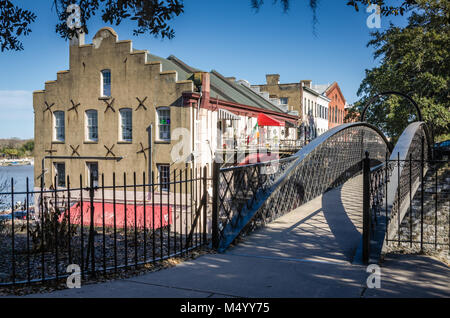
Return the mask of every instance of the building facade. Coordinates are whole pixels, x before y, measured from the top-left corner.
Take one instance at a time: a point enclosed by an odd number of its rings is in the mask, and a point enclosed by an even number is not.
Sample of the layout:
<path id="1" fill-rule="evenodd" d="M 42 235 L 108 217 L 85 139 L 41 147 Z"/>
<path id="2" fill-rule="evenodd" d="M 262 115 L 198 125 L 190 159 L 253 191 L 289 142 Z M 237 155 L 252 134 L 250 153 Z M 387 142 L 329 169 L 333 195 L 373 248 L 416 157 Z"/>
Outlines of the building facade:
<path id="1" fill-rule="evenodd" d="M 306 136 L 306 140 L 311 140 L 325 133 L 328 129 L 328 117 L 329 109 L 328 109 L 330 100 L 325 96 L 319 93 L 315 90 L 311 88 L 311 81 L 306 81 L 302 87 L 303 91 L 303 112 L 304 110 L 303 119 L 304 117 L 303 123 L 305 128 Z"/>
<path id="2" fill-rule="evenodd" d="M 329 106 L 330 98 L 312 88 L 312 80 L 303 80 L 298 83 L 280 83 L 280 75 L 276 74 L 268 74 L 266 77 L 266 84 L 251 86 L 262 92 L 266 92 L 272 100 L 277 100 L 288 105 L 290 110 L 298 112 L 299 116 L 299 137 L 303 140 L 309 141 L 313 139 L 327 131 L 329 126 L 328 120 L 329 112 Z"/>
<path id="3" fill-rule="evenodd" d="M 335 82 L 330 85 L 316 85 L 314 88 L 321 94 L 325 95 L 330 99 L 329 108 L 329 119 L 328 121 L 329 129 L 340 125 L 344 123 L 344 119 L 346 114 L 345 108 L 346 104 L 345 98 L 337 82 Z"/>
<path id="4" fill-rule="evenodd" d="M 122 185 L 124 172 L 127 184 L 132 184 L 135 171 L 140 179 L 145 171 L 148 178 L 151 170 L 160 184 L 170 179 L 174 169 L 208 166 L 211 172 L 211 163 L 217 150 L 223 147 L 223 134 L 229 133 L 234 136 L 240 136 L 248 143 L 261 114 L 275 119 L 284 127 L 296 124 L 298 117 L 273 104 L 248 87 L 230 81 L 216 71 L 206 72 L 191 67 L 175 57 L 161 58 L 146 51 L 133 49 L 131 40 L 120 41 L 112 28 L 102 28 L 95 35 L 91 44 L 85 44 L 83 36 L 70 42 L 70 70 L 58 72 L 56 80 L 45 82 L 45 89 L 33 92 L 33 104 L 35 116 L 35 184 L 39 186 L 42 175 L 45 189 L 51 186 L 68 187 L 66 176 L 70 176 L 71 186 L 78 186 L 82 175 L 83 186 L 90 185 L 92 175 L 94 184 L 99 182 L 103 173 L 105 185 L 112 185 L 112 173 L 116 172 L 116 183 Z"/>

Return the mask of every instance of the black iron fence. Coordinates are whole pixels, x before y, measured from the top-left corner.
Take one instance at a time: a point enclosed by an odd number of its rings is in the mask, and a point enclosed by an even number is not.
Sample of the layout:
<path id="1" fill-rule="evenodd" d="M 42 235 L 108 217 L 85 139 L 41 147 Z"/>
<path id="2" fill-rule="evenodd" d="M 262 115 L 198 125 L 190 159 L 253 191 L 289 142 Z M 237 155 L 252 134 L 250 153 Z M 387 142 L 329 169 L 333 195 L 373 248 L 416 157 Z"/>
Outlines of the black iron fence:
<path id="1" fill-rule="evenodd" d="M 1 203 L 11 202 L 10 207 L 0 213 L 0 286 L 56 280 L 68 276 L 67 269 L 72 264 L 79 266 L 82 277 L 91 276 L 156 262 L 176 256 L 186 256 L 191 250 L 209 243 L 211 228 L 211 210 L 208 203 L 208 188 L 210 184 L 206 168 L 196 169 L 173 170 L 170 174 L 170 178 L 156 183 L 153 175 L 149 182 L 144 172 L 139 178 L 134 172 L 132 184 L 127 184 L 127 174 L 121 179 L 112 174 L 112 185 L 105 185 L 103 173 L 97 183 L 90 177 L 90 186 L 84 188 L 81 174 L 76 188 L 67 176 L 66 188 L 58 188 L 56 178 L 53 186 L 49 189 L 44 187 L 42 179 L 40 188 L 28 189 L 28 179 L 26 190 L 19 192 L 14 189 L 14 180 L 12 179 L 9 191 L 0 193 Z M 15 199 L 19 196 L 25 196 L 25 202 L 20 212 L 15 205 Z"/>
<path id="2" fill-rule="evenodd" d="M 388 218 L 388 223 L 386 227 L 386 236 L 385 240 L 387 245 L 396 244 L 397 246 L 414 248 L 421 251 L 431 248 L 436 250 L 441 249 L 449 250 L 450 232 L 450 170 L 448 161 L 430 160 L 413 160 L 411 155 L 408 160 L 389 160 L 390 170 L 400 170 L 402 167 L 410 172 L 408 176 L 406 184 L 402 184 L 398 191 L 402 193 L 397 194 L 397 205 L 407 210 L 402 218 L 396 218 L 397 222 L 393 223 L 391 218 Z M 418 178 L 414 181 L 414 168 L 420 173 Z"/>
<path id="3" fill-rule="evenodd" d="M 385 230 L 384 241 L 386 251 L 404 250 L 409 248 L 409 252 L 423 252 L 428 249 L 437 252 L 449 253 L 450 245 L 450 172 L 448 160 L 435 160 L 425 159 L 424 155 L 419 159 L 413 159 L 413 153 L 409 153 L 408 159 L 401 159 L 398 152 L 394 160 L 395 154 L 389 160 L 387 155 L 383 163 L 372 168 L 368 168 L 370 160 L 368 156 L 363 160 L 364 172 L 363 190 L 364 194 L 363 211 L 363 261 L 368 262 L 370 251 L 370 241 L 373 236 L 380 217 L 384 217 Z"/>

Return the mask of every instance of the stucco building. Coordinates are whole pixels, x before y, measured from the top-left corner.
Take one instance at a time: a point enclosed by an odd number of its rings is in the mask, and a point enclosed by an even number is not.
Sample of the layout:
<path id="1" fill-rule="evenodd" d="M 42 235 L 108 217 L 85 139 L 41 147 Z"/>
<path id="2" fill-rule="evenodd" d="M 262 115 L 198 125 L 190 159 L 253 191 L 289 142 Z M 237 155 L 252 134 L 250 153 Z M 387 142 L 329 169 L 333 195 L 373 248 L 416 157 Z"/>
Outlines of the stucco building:
<path id="1" fill-rule="evenodd" d="M 216 71 L 206 72 L 192 67 L 173 56 L 162 58 L 143 50 L 134 49 L 130 40 L 120 40 L 112 28 L 102 28 L 94 36 L 91 44 L 85 44 L 83 36 L 70 42 L 70 69 L 57 73 L 57 80 L 45 82 L 45 89 L 33 93 L 33 103 L 35 118 L 35 184 L 40 185 L 40 175 L 44 176 L 45 188 L 53 184 L 54 177 L 58 187 L 66 187 L 67 175 L 77 187 L 80 174 L 86 187 L 90 182 L 89 177 L 93 176 L 95 182 L 99 182 L 100 175 L 104 173 L 105 185 L 112 185 L 112 172 L 118 174 L 117 183 L 122 183 L 122 173 L 127 173 L 127 183 L 133 183 L 133 171 L 141 177 L 143 172 L 153 171 L 157 181 L 162 183 L 171 178 L 171 173 L 174 169 L 208 166 L 210 171 L 212 159 L 217 151 L 224 146 L 227 133 L 235 140 L 231 147 L 237 147 L 239 142 L 246 144 L 259 144 L 267 135 L 254 138 L 256 128 L 261 115 L 270 118 L 289 135 L 294 136 L 299 118 L 287 108 L 272 102 L 246 85 L 225 77 Z"/>
<path id="2" fill-rule="evenodd" d="M 256 90 L 267 93 L 271 100 L 278 101 L 282 104 L 287 105 L 290 110 L 299 113 L 299 138 L 306 140 L 311 140 L 328 130 L 328 116 L 329 98 L 323 94 L 313 89 L 311 80 L 303 80 L 297 83 L 280 83 L 280 74 L 268 74 L 266 77 L 266 84 L 256 85 L 251 86 Z"/>

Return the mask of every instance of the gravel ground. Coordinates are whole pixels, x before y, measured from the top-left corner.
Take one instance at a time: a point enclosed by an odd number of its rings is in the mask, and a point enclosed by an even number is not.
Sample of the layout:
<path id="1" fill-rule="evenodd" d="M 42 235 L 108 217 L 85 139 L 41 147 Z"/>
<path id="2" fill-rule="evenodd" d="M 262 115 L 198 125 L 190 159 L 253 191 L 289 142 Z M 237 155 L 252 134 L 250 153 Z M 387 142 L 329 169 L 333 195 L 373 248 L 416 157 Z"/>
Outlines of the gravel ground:
<path id="1" fill-rule="evenodd" d="M 215 251 L 205 248 L 198 248 L 191 251 L 183 257 L 174 257 L 165 260 L 147 264 L 136 267 L 132 266 L 126 269 L 118 269 L 117 272 L 112 271 L 105 274 L 101 272 L 94 277 L 85 277 L 82 281 L 82 285 L 87 285 L 107 282 L 113 280 L 122 279 L 139 276 L 175 266 L 185 261 L 196 259 L 198 257 L 207 254 L 214 254 Z M 67 289 L 66 280 L 67 279 L 63 278 L 62 279 L 50 281 L 42 283 L 29 284 L 4 287 L 0 287 L 0 296 L 12 296 L 10 295 L 21 296 L 31 294 L 53 292 L 51 291 Z"/>
<path id="2" fill-rule="evenodd" d="M 119 267 L 127 265 L 131 268 L 136 269 L 135 262 L 142 263 L 153 263 L 162 257 L 163 259 L 167 258 L 168 254 L 172 255 L 180 252 L 180 246 L 186 247 L 186 235 L 170 232 L 170 238 L 167 228 L 161 229 L 148 230 L 144 238 L 144 231 L 138 231 L 135 236 L 134 231 L 127 231 L 126 238 L 124 230 L 117 230 L 115 240 L 113 229 L 106 229 L 104 239 L 102 229 L 95 229 L 94 235 L 95 269 L 103 272 L 104 265 L 114 272 L 115 264 Z M 83 236 L 83 245 L 80 230 L 73 234 L 70 241 L 70 251 L 68 242 L 59 241 L 58 251 L 53 247 L 48 248 L 44 253 L 38 250 L 33 250 L 34 245 L 30 237 L 30 253 L 27 253 L 27 237 L 22 225 L 18 224 L 15 230 L 14 244 L 15 248 L 14 262 L 15 266 L 15 281 L 41 280 L 44 263 L 44 274 L 46 278 L 59 276 L 67 275 L 67 266 L 71 264 L 77 264 L 82 268 L 81 264 L 87 264 L 88 271 L 92 268 L 91 253 L 88 248 L 89 229 L 84 227 Z M 13 277 L 12 256 L 12 244 L 11 235 L 7 233 L 0 233 L 0 284 L 11 282 Z M 193 246 L 200 245 L 200 234 L 193 236 Z M 120 268 L 120 272 L 128 272 L 128 269 L 124 271 Z M 184 257 L 184 254 L 176 257 Z M 83 258 L 81 252 L 83 247 Z M 146 267 L 146 264 L 139 267 Z M 149 265 L 152 269 L 154 265 Z"/>

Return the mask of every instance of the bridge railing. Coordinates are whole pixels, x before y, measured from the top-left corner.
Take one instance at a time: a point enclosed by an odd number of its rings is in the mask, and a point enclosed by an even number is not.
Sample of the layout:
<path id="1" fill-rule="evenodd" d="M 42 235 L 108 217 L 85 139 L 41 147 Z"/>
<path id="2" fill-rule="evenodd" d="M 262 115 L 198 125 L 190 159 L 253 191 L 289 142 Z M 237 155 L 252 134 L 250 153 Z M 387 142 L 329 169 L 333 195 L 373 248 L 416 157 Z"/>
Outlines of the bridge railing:
<path id="1" fill-rule="evenodd" d="M 386 159 L 384 162 L 373 167 L 370 166 L 369 152 L 365 152 L 366 156 L 363 160 L 363 229 L 362 252 L 362 260 L 365 264 L 369 263 L 372 245 L 371 240 L 375 239 L 375 232 L 380 222 L 380 218 L 382 211 L 382 207 L 385 201 L 387 185 L 391 174 L 392 165 L 389 165 L 388 157 L 390 155 L 386 152 Z M 385 220 L 388 218 L 387 214 Z"/>
<path id="2" fill-rule="evenodd" d="M 386 187 L 386 196 L 385 209 L 388 216 L 386 234 L 386 239 L 395 236 L 404 217 L 408 209 L 410 197 L 414 196 L 427 170 L 427 166 L 425 165 L 425 161 L 431 160 L 430 143 L 427 129 L 424 122 L 414 122 L 406 128 L 400 137 L 388 161 L 390 166 L 389 170 L 391 174 Z"/>
<path id="3" fill-rule="evenodd" d="M 224 250 L 240 235 L 245 235 L 322 194 L 328 190 L 337 187 L 357 174 L 361 173 L 364 151 L 368 150 L 371 154 L 371 165 L 374 166 L 384 161 L 386 152 L 390 152 L 390 145 L 382 133 L 375 127 L 366 123 L 351 123 L 336 127 L 315 139 L 294 155 L 285 159 L 264 163 L 221 169 L 216 165 L 213 176 L 214 191 L 213 198 L 213 246 L 220 251 Z"/>
<path id="4" fill-rule="evenodd" d="M 385 162 L 371 169 L 364 181 L 364 218 L 366 222 L 363 233 L 363 260 L 367 261 L 370 253 L 370 245 L 368 241 L 373 235 L 374 228 L 372 222 L 376 222 L 379 215 L 384 215 L 385 226 L 383 245 L 383 253 L 394 250 L 399 246 L 402 250 L 408 249 L 412 252 L 423 251 L 431 248 L 434 251 L 448 251 L 450 238 L 450 218 L 448 205 L 450 194 L 450 169 L 447 161 L 439 161 L 431 159 L 430 142 L 426 126 L 423 122 L 416 122 L 409 125 L 399 139 L 390 157 L 386 156 Z"/>

